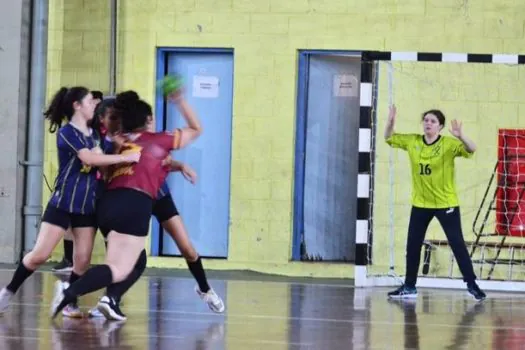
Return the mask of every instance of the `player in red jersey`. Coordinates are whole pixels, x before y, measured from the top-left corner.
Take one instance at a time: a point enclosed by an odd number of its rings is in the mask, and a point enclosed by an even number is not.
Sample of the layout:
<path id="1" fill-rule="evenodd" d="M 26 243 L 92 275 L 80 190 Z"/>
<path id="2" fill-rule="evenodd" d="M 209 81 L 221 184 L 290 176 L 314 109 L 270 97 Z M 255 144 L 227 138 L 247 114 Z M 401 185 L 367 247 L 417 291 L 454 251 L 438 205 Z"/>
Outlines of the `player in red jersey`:
<path id="1" fill-rule="evenodd" d="M 209 284 L 201 259 L 191 242 L 181 217 L 176 207 L 165 181 L 156 199 L 152 210 L 152 214 L 172 238 L 186 260 L 189 269 L 197 283 L 195 290 L 197 294 L 208 306 L 213 312 L 222 313 L 225 309 L 224 302 Z M 123 296 L 138 280 L 146 269 L 147 261 L 147 254 L 143 249 L 132 271 L 124 281 L 110 285 L 95 307 L 89 310 L 89 317 L 105 317 L 109 320 L 125 321 L 127 318 L 120 308 L 120 302 Z M 172 159 L 169 155 L 164 162 L 171 172 L 181 172 L 186 179 L 192 183 L 196 182 L 196 173 L 187 165 Z M 98 107 L 96 113 L 100 115 L 101 124 L 111 131 L 110 135 L 114 134 L 116 130 L 120 129 L 119 121 L 111 120 L 103 110 L 98 113 Z M 148 131 L 154 132 L 154 121 L 152 116 L 148 121 Z M 105 143 L 104 153 L 112 153 L 111 144 Z M 99 185 L 99 189 L 106 186 Z"/>
<path id="2" fill-rule="evenodd" d="M 172 133 L 165 132 L 157 133 L 147 132 L 148 121 L 152 114 L 151 106 L 140 99 L 135 92 L 129 91 L 117 95 L 112 113 L 121 123 L 122 131 L 128 141 L 120 149 L 119 154 L 135 153 L 140 150 L 141 156 L 139 162 L 130 166 L 117 166 L 110 169 L 107 188 L 100 201 L 97 211 L 97 218 L 101 230 L 108 238 L 105 263 L 89 269 L 82 277 L 65 289 L 63 283 L 59 281 L 55 284 L 55 295 L 51 310 L 53 318 L 69 303 L 77 297 L 125 280 L 132 270 L 144 248 L 154 200 L 169 171 L 163 165 L 170 151 L 187 146 L 201 134 L 202 130 L 198 118 L 186 101 L 178 96 L 171 96 L 172 100 L 177 103 L 182 114 L 188 124 L 186 128 L 177 129 Z"/>

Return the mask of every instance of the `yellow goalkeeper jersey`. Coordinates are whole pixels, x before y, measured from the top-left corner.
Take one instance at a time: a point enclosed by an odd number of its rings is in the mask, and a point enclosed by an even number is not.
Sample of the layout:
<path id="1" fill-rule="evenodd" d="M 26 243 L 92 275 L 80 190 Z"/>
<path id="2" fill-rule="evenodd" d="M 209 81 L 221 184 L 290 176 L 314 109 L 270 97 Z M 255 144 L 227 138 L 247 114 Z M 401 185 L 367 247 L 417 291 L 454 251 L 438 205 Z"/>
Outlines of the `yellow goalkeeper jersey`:
<path id="1" fill-rule="evenodd" d="M 417 134 L 399 134 L 395 133 L 385 141 L 392 147 L 402 149 L 408 152 L 411 167 L 412 187 L 412 205 L 416 207 L 437 209 L 454 207 L 459 205 L 458 197 L 456 192 L 455 175 L 455 157 L 461 157 L 470 158 L 473 153 L 468 152 L 462 142 L 455 138 L 446 136 L 439 136 L 438 139 L 431 144 L 426 143 L 423 135 Z"/>

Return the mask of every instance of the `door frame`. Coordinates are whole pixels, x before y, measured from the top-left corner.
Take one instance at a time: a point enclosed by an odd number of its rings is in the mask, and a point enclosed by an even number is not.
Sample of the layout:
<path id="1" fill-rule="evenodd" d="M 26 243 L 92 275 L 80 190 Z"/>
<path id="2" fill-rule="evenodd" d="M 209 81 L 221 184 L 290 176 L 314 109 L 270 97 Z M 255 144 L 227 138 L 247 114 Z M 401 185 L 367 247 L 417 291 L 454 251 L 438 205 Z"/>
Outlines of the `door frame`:
<path id="1" fill-rule="evenodd" d="M 160 88 L 157 86 L 157 82 L 167 74 L 168 70 L 168 56 L 171 54 L 184 53 L 207 54 L 229 54 L 234 57 L 234 48 L 205 48 L 183 47 L 157 47 L 156 52 L 156 69 L 154 89 L 155 89 L 155 127 L 157 132 L 166 130 L 166 120 L 167 104 Z M 156 218 L 152 217 L 151 221 L 150 256 L 162 256 L 163 236 L 163 230 L 160 224 Z"/>
<path id="2" fill-rule="evenodd" d="M 301 251 L 302 237 L 304 230 L 304 195 L 305 173 L 306 132 L 307 126 L 308 83 L 310 58 L 312 55 L 329 56 L 347 56 L 361 59 L 361 51 L 339 50 L 298 50 L 297 98 L 296 105 L 295 159 L 294 163 L 294 192 L 293 215 L 292 261 L 301 261 Z"/>

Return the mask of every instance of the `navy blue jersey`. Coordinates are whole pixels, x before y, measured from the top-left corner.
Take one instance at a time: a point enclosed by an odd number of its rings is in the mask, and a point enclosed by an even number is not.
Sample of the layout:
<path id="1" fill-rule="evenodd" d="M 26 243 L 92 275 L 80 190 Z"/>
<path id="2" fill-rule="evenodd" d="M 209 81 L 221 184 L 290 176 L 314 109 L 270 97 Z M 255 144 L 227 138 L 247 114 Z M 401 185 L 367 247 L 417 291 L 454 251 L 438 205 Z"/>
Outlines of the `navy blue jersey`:
<path id="1" fill-rule="evenodd" d="M 102 149 L 104 154 L 113 154 L 114 152 L 114 143 L 113 143 L 111 138 L 107 136 L 102 140 Z"/>
<path id="2" fill-rule="evenodd" d="M 56 207 L 71 213 L 80 214 L 92 214 L 95 210 L 95 202 L 97 186 L 96 175 L 97 171 L 95 167 L 85 166 L 77 156 L 78 151 L 85 148 L 90 149 L 100 146 L 100 135 L 95 131 L 91 130 L 91 135 L 87 136 L 69 123 L 59 129 L 57 136 L 57 143 L 59 166 L 58 174 L 56 179 L 54 192 L 49 203 Z"/>

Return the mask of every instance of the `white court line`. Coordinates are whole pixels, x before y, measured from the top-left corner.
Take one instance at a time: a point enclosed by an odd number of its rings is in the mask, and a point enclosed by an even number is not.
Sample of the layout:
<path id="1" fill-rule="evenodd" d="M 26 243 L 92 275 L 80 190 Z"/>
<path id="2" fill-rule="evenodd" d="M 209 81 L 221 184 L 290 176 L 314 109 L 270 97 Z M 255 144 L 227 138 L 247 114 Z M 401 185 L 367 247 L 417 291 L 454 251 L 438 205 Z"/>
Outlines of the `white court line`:
<path id="1" fill-rule="evenodd" d="M 353 281 L 348 280 L 349 284 L 327 284 L 312 282 L 301 282 L 279 281 L 265 281 L 245 279 L 240 278 L 228 279 L 220 279 L 212 278 L 208 281 L 225 282 L 246 282 L 251 284 L 255 283 L 274 284 L 281 284 L 298 285 L 326 287 L 337 288 L 348 288 L 355 289 L 355 286 L 351 282 Z M 179 277 L 173 276 L 151 275 L 145 275 L 142 277 L 151 278 L 159 278 L 176 279 L 189 280 L 194 281 L 194 277 Z M 36 273 L 47 274 L 55 276 L 66 276 L 50 271 L 36 271 Z M 271 276 L 275 276 L 279 278 L 318 278 L 316 277 L 294 277 L 283 275 L 268 275 Z M 4 269 L 0 268 L 0 272 L 3 271 L 10 271 L 14 272 L 14 269 Z M 260 273 L 259 271 L 249 270 L 244 270 L 248 272 Z M 331 278 L 319 277 L 319 279 L 339 279 L 337 278 Z M 212 271 L 228 271 L 226 270 L 209 270 Z M 354 265 L 352 265 L 347 267 L 352 269 Z M 342 281 L 346 280 L 341 278 Z M 267 275 L 262 273 L 260 274 Z"/>
<path id="2" fill-rule="evenodd" d="M 187 336 L 173 335 L 160 335 L 152 333 L 144 333 L 138 334 L 134 333 L 134 334 L 125 336 L 124 339 L 132 339 L 155 338 L 161 339 L 184 340 L 192 340 L 196 338 L 200 338 L 202 334 L 196 333 L 198 334 L 193 333 Z M 287 342 L 274 340 L 258 339 L 253 339 L 228 336 L 228 341 L 232 340 L 237 342 L 248 343 L 267 344 L 282 345 L 307 346 L 313 345 L 313 343 L 293 342 Z M 69 333 L 73 334 L 78 333 L 82 333 L 82 330 L 75 331 L 70 329 L 36 328 L 24 328 L 24 331 L 45 332 Z M 0 334 L 0 338 L 9 339 L 26 339 L 39 340 L 39 337 L 13 336 L 5 336 Z M 225 336 L 217 340 L 225 340 Z M 95 335 L 93 338 L 97 338 Z"/>
<path id="3" fill-rule="evenodd" d="M 363 321 L 362 320 L 321 318 L 309 317 L 276 316 L 268 315 L 242 314 L 216 314 L 208 312 L 197 312 L 174 310 L 157 310 L 149 309 L 127 308 L 127 310 L 138 312 L 148 312 L 184 315 L 204 316 L 227 317 L 243 318 L 274 320 L 287 320 L 313 322 L 336 323 L 350 324 L 379 325 L 399 325 L 417 325 L 417 322 L 373 321 L 369 320 Z M 525 330 L 525 326 L 523 327 L 493 326 L 480 326 L 458 325 L 431 323 L 425 323 L 426 327 L 430 326 L 448 328 L 462 328 L 475 329 L 498 330 Z M 49 304 L 14 303 L 13 303 L 10 305 L 29 306 L 39 307 L 44 306 L 49 306 Z M 163 317 L 163 319 L 172 320 L 180 320 L 180 318 L 171 318 Z M 228 320 L 224 320 L 224 323 L 228 324 Z"/>
<path id="4" fill-rule="evenodd" d="M 0 333 L 0 339 L 14 339 L 18 340 L 27 339 L 37 341 L 38 341 L 41 339 L 38 337 L 20 336 L 16 336 L 2 335 Z"/>

